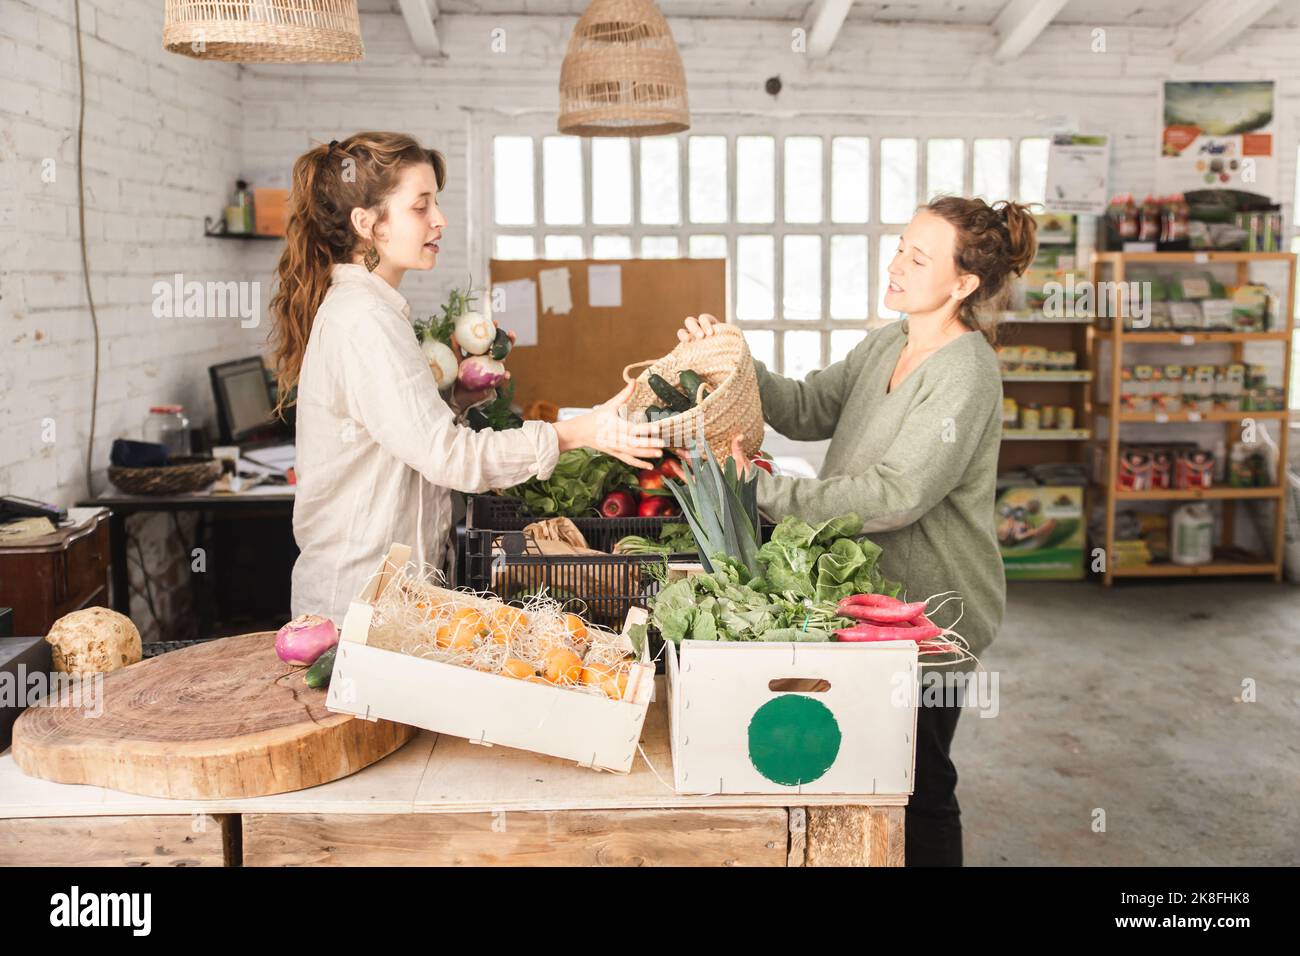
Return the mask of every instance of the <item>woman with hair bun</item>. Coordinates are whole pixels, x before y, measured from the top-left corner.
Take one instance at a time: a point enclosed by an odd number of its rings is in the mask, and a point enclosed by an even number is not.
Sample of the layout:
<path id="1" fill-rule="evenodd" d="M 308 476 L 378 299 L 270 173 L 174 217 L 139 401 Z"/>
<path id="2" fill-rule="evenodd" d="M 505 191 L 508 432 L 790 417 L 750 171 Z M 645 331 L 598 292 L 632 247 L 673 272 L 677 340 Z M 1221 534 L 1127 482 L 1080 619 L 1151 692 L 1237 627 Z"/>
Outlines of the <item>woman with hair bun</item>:
<path id="1" fill-rule="evenodd" d="M 487 396 L 458 389 L 445 401 L 413 333 L 409 305 L 397 289 L 407 271 L 434 268 L 446 220 L 436 202 L 447 176 L 443 155 L 400 133 L 365 132 L 309 150 L 294 163 L 285 248 L 278 267 L 278 287 L 269 307 L 273 318 L 272 342 L 282 408 L 296 386 L 297 446 L 294 530 L 300 553 L 292 574 L 292 614 L 319 613 L 338 623 L 394 541 L 415 545 L 414 560 L 439 568 L 450 564 L 451 489 L 473 493 L 550 475 L 561 451 L 584 446 L 608 453 L 636 467 L 649 467 L 663 445 L 646 425 L 632 426 L 618 413 L 632 387 L 589 414 L 554 424 L 532 421 L 515 430 L 477 432 L 458 423 L 455 414 Z"/>
<path id="2" fill-rule="evenodd" d="M 801 441 L 831 440 L 819 478 L 778 477 L 756 468 L 759 507 L 774 520 L 790 514 L 814 524 L 852 511 L 865 519 L 865 531 L 883 550 L 880 567 L 887 578 L 904 582 L 909 601 L 955 589 L 962 596 L 931 616 L 937 625 L 956 626 L 977 656 L 993 641 L 1005 608 L 1005 578 L 995 531 L 994 501 L 1001 430 L 1002 383 L 995 351 L 997 316 L 1013 277 L 1024 273 L 1036 252 L 1036 224 L 1025 205 L 944 196 L 920 208 L 904 232 L 889 267 L 885 304 L 905 318 L 872 332 L 843 360 L 797 381 L 775 375 L 756 361 L 764 418 L 780 434 Z M 960 711 L 957 706 L 927 706 L 922 696 L 918 719 L 914 792 L 905 813 L 907 865 L 961 865 L 962 856 L 960 815 L 955 793 L 957 774 L 948 753 Z M 683 341 L 712 335 L 716 318 L 690 317 L 678 335 Z M 739 442 L 734 442 L 733 457 L 743 464 Z"/>

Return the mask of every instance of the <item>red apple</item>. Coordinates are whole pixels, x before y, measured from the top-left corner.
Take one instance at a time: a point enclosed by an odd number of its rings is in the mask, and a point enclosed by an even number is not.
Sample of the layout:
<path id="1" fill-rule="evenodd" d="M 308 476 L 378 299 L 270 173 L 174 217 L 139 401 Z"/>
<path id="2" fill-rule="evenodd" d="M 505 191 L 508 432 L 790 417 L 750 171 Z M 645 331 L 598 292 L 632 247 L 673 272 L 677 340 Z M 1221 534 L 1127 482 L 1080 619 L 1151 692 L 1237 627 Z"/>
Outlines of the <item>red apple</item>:
<path id="1" fill-rule="evenodd" d="M 607 495 L 603 500 L 600 507 L 601 514 L 607 518 L 631 517 L 637 513 L 637 502 L 630 493 L 625 491 L 615 491 Z"/>
<path id="2" fill-rule="evenodd" d="M 638 483 L 643 492 L 654 490 L 660 490 L 664 488 L 663 480 L 664 476 L 657 470 L 650 469 L 638 471 Z"/>
<path id="3" fill-rule="evenodd" d="M 640 503 L 638 510 L 638 515 L 642 517 L 648 517 L 661 516 L 664 512 L 664 508 L 668 500 L 660 496 L 650 496 L 643 499 Z"/>
<path id="4" fill-rule="evenodd" d="M 675 458 L 665 456 L 660 464 L 659 469 L 663 475 L 678 481 L 685 481 L 685 470 L 680 461 Z"/>

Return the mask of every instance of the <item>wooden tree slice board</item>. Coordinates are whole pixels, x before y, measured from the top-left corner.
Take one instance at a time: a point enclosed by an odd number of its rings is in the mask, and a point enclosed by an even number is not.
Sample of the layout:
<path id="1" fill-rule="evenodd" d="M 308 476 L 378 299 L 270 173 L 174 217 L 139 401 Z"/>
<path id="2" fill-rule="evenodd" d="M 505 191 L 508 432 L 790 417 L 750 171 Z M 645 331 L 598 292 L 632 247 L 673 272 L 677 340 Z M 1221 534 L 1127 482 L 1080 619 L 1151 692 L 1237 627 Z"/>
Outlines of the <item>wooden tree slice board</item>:
<path id="1" fill-rule="evenodd" d="M 253 797 L 308 788 L 352 774 L 398 749 L 418 733 L 417 728 L 384 720 L 372 721 L 326 710 L 326 690 L 306 687 L 303 668 L 281 662 L 274 650 L 274 634 L 268 632 L 221 639 L 160 655 L 104 676 L 97 697 L 90 685 L 62 690 L 59 705 L 28 708 L 14 724 L 12 747 L 15 763 L 27 774 L 56 782 L 93 785 L 157 797 L 196 799 Z"/>

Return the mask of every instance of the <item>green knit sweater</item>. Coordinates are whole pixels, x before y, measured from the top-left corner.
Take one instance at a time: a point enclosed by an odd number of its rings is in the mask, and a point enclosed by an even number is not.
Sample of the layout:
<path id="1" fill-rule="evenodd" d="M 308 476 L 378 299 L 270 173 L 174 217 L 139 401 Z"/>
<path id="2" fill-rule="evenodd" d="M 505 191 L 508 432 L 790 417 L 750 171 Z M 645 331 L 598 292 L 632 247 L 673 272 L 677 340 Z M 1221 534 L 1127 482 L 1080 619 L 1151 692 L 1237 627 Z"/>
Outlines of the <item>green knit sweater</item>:
<path id="1" fill-rule="evenodd" d="M 844 360 L 808 375 L 803 383 L 776 375 L 756 361 L 764 418 L 774 429 L 793 440 L 831 440 L 819 479 L 772 476 L 759 471 L 758 499 L 761 510 L 775 521 L 789 514 L 813 523 L 853 511 L 865 520 L 865 533 L 882 548 L 881 570 L 888 578 L 902 582 L 908 600 L 919 600 L 943 591 L 959 591 L 962 601 L 951 601 L 932 617 L 936 624 L 952 626 L 961 607 L 965 610 L 957 629 L 977 656 L 991 643 L 1001 623 L 1005 605 L 1005 577 L 995 533 L 994 501 L 1001 428 L 1002 385 L 996 355 L 980 332 L 964 333 L 929 356 L 891 393 L 887 387 L 909 332 L 906 319 L 872 332 Z"/>

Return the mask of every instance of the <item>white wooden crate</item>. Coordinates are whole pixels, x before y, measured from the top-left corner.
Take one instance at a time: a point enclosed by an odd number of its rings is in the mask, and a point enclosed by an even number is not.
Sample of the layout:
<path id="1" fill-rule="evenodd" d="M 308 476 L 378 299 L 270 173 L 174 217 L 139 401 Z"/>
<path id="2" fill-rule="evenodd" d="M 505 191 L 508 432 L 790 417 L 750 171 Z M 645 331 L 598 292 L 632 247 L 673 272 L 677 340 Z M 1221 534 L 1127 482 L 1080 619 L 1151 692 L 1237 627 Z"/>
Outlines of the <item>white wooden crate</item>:
<path id="1" fill-rule="evenodd" d="M 589 768 L 625 773 L 630 771 L 654 687 L 654 669 L 643 646 L 641 663 L 632 665 L 623 701 L 515 679 L 367 645 L 375 602 L 409 559 L 411 548 L 395 544 L 369 585 L 350 606 L 339 643 L 327 697 L 328 710 L 374 720 L 382 718 L 464 738 L 478 744 L 507 746 L 572 760 Z M 633 607 L 627 625 L 643 621 L 645 610 Z"/>
<path id="2" fill-rule="evenodd" d="M 726 642 L 683 640 L 679 648 L 666 641 L 665 649 L 675 789 L 680 793 L 770 794 L 779 793 L 911 794 L 915 752 L 918 653 L 914 642 L 896 641 L 867 644 Z"/>

